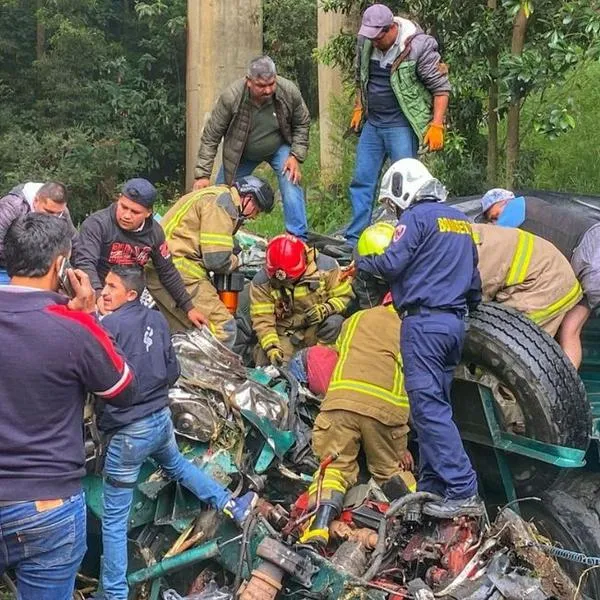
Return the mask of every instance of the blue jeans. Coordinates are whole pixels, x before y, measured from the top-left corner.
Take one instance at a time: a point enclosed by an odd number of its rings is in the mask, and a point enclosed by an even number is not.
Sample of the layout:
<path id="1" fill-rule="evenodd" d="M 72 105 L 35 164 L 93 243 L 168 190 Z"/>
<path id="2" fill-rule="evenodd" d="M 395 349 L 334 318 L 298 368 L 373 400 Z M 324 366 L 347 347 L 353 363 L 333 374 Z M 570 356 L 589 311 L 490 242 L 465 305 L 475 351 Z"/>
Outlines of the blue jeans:
<path id="1" fill-rule="evenodd" d="M 64 500 L 62 506 L 38 512 L 35 502 L 24 502 L 0 507 L 0 574 L 7 569 L 15 569 L 19 600 L 72 600 L 76 575 L 86 550 L 86 523 L 84 494 L 81 492 Z"/>
<path id="2" fill-rule="evenodd" d="M 184 458 L 177 446 L 169 407 L 158 411 L 121 429 L 111 438 L 107 451 L 104 469 L 105 478 L 102 527 L 103 545 L 102 589 L 105 597 L 110 600 L 126 600 L 128 595 L 126 576 L 127 568 L 127 522 L 132 502 L 134 488 L 142 465 L 147 458 L 152 457 L 164 470 L 169 477 L 179 482 L 192 492 L 200 499 L 221 510 L 231 496 L 228 490 L 215 481 L 201 469 Z"/>
<path id="3" fill-rule="evenodd" d="M 286 231 L 306 241 L 308 228 L 304 195 L 302 188 L 298 185 L 291 182 L 282 172 L 284 164 L 290 153 L 290 146 L 283 144 L 267 162 L 274 171 L 277 176 L 283 204 Z M 236 173 L 236 178 L 243 177 L 251 174 L 261 163 L 256 161 L 244 160 L 242 157 Z M 224 183 L 224 171 L 222 166 L 216 178 L 216 184 Z"/>
<path id="4" fill-rule="evenodd" d="M 390 158 L 392 163 L 403 158 L 413 158 L 417 157 L 418 141 L 411 127 L 396 127 L 386 128 L 376 127 L 367 121 L 362 130 L 356 152 L 356 161 L 354 173 L 350 188 L 350 197 L 353 215 L 352 220 L 346 231 L 346 237 L 349 243 L 354 246 L 363 230 L 370 224 L 373 208 L 373 204 L 381 170 L 386 158 Z"/>
<path id="5" fill-rule="evenodd" d="M 453 420 L 450 394 L 454 371 L 460 360 L 465 336 L 464 320 L 451 312 L 406 316 L 402 322 L 400 347 L 404 368 L 405 388 L 409 399 L 412 425 L 417 434 L 419 443 L 419 477 L 417 490 L 435 493 L 445 498 L 458 499 L 469 498 L 477 493 L 477 478 L 463 446 L 459 431 Z"/>

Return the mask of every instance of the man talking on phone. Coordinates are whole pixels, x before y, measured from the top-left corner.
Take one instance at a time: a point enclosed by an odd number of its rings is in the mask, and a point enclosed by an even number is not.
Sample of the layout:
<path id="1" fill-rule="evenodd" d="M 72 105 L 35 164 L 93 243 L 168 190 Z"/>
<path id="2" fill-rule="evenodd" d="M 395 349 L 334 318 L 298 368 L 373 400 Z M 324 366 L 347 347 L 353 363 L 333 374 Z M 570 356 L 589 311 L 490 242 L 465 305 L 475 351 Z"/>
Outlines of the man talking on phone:
<path id="1" fill-rule="evenodd" d="M 14 221 L 5 238 L 5 258 L 11 285 L 0 287 L 0 345 L 6 349 L 0 362 L 0 526 L 0 575 L 9 568 L 15 571 L 19 600 L 71 600 L 77 571 L 86 550 L 85 500 L 80 481 L 85 472 L 85 455 L 82 431 L 85 393 L 92 392 L 102 401 L 121 407 L 129 406 L 134 396 L 133 372 L 95 317 L 95 293 L 85 272 L 66 267 L 71 248 L 68 222 L 42 213 L 31 213 Z M 72 289 L 72 299 L 58 292 L 66 277 Z"/>

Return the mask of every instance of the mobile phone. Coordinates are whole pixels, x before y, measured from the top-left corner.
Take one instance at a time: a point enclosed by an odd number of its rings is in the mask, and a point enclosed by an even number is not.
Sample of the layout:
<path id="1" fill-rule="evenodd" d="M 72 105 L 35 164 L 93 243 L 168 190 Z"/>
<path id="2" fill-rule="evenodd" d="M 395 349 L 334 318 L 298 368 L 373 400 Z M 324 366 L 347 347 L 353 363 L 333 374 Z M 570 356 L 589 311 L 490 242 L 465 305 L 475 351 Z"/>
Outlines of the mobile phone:
<path id="1" fill-rule="evenodd" d="M 72 266 L 70 262 L 67 258 L 63 258 L 62 264 L 59 269 L 58 275 L 60 287 L 65 293 L 65 294 L 71 298 L 73 298 L 75 294 L 67 273 L 67 269 L 72 269 Z"/>

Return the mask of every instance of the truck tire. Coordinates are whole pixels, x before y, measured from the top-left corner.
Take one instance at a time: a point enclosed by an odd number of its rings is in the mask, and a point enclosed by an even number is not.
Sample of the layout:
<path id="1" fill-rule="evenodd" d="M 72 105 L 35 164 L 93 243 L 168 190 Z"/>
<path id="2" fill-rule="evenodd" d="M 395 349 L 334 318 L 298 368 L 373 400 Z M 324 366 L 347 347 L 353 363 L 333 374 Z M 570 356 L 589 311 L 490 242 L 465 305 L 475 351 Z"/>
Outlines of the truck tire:
<path id="1" fill-rule="evenodd" d="M 506 386 L 514 396 L 523 415 L 525 428 L 523 435 L 548 443 L 586 450 L 588 446 L 592 427 L 591 412 L 583 384 L 575 369 L 554 340 L 526 317 L 514 310 L 492 303 L 483 303 L 471 316 L 463 354 L 463 363 L 472 374 L 486 370 Z M 515 487 L 520 495 L 538 494 L 549 486 L 561 472 L 559 468 L 514 454 L 507 454 Z M 501 488 L 493 452 L 478 444 L 471 453 L 476 469 L 482 477 L 486 487 Z M 461 399 L 454 389 L 454 405 L 458 415 L 457 420 L 460 429 L 461 414 L 468 421 L 474 419 L 472 404 L 460 407 Z M 482 412 L 478 419 L 486 426 Z"/>
<path id="2" fill-rule="evenodd" d="M 539 532 L 550 539 L 552 545 L 594 557 L 600 557 L 600 473 L 594 473 L 573 469 L 560 476 L 553 486 L 541 495 L 542 502 L 526 502 L 521 504 L 521 513 L 527 520 L 533 520 Z M 593 569 L 586 576 L 582 591 L 591 598 L 600 598 L 600 569 Z M 587 566 L 570 560 L 560 559 L 560 564 L 576 585 Z"/>

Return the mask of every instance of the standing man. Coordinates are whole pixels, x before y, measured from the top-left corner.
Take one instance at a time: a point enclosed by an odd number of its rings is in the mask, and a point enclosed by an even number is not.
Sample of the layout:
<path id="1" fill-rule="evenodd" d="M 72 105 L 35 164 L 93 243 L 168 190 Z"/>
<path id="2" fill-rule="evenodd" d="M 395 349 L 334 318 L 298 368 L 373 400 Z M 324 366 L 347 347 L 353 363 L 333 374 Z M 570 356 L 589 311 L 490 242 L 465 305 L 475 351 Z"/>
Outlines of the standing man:
<path id="1" fill-rule="evenodd" d="M 0 342 L 4 350 L 0 364 L 0 528 L 0 574 L 9 569 L 15 569 L 19 600 L 71 600 L 77 571 L 86 550 L 85 500 L 80 481 L 85 474 L 85 454 L 82 430 L 85 393 L 95 393 L 101 401 L 125 408 L 133 398 L 133 374 L 110 338 L 91 315 L 95 310 L 95 296 L 85 272 L 64 268 L 71 251 L 70 231 L 67 221 L 34 212 L 17 220 L 8 231 L 5 240 L 5 260 L 12 284 L 0 288 Z M 75 292 L 72 299 L 57 293 L 64 272 Z"/>
<path id="2" fill-rule="evenodd" d="M 143 267 L 151 260 L 162 283 L 175 303 L 186 315 L 192 325 L 198 327 L 207 323 L 207 319 L 196 309 L 182 279 L 173 262 L 162 227 L 152 218 L 153 206 L 157 193 L 155 188 L 147 179 L 136 178 L 128 181 L 123 185 L 120 195 L 115 203 L 90 215 L 83 223 L 74 250 L 74 265 L 82 270 L 87 274 L 96 293 L 100 312 L 104 313 L 101 294 L 105 278 L 112 265 L 137 265 Z"/>
<path id="3" fill-rule="evenodd" d="M 143 464 L 150 456 L 161 466 L 169 477 L 179 482 L 195 494 L 198 498 L 224 512 L 242 525 L 258 498 L 253 491 L 233 500 L 231 493 L 202 470 L 184 458 L 178 448 L 170 412 L 168 390 L 179 378 L 180 367 L 171 342 L 168 324 L 160 312 L 144 307 L 139 300 L 145 285 L 143 270 L 136 266 L 114 266 L 107 275 L 105 286 L 102 292 L 105 308 L 112 312 L 102 320 L 102 325 L 111 333 L 130 361 L 135 370 L 138 383 L 138 392 L 130 408 L 116 410 L 106 406 L 98 420 L 99 429 L 110 436 L 104 469 L 102 535 L 103 541 L 102 598 L 109 600 L 128 600 L 127 571 L 127 523 L 137 479 Z"/>
<path id="4" fill-rule="evenodd" d="M 263 56 L 255 59 L 250 63 L 246 77 L 233 83 L 221 94 L 203 130 L 195 172 L 194 190 L 208 186 L 219 143 L 223 140 L 223 165 L 217 177 L 217 184 L 225 183 L 230 187 L 236 179 L 249 175 L 263 162 L 267 162 L 277 175 L 283 204 L 286 231 L 304 240 L 307 236 L 307 223 L 304 193 L 299 184 L 301 177 L 300 165 L 306 158 L 309 140 L 310 115 L 299 90 L 292 82 L 276 74 L 275 64 L 269 56 Z"/>
<path id="5" fill-rule="evenodd" d="M 600 223 L 573 210 L 552 204 L 534 196 L 516 197 L 513 192 L 499 187 L 486 192 L 481 201 L 483 214 L 487 221 L 506 227 L 516 227 L 552 242 L 570 262 L 574 272 L 581 285 L 584 295 L 582 301 L 569 311 L 562 322 L 558 335 L 558 342 L 577 369 L 580 365 L 582 358 L 581 332 L 592 311 L 597 311 L 600 306 Z"/>
<path id="6" fill-rule="evenodd" d="M 436 40 L 422 31 L 415 23 L 400 17 L 394 17 L 390 9 L 382 4 L 374 4 L 364 12 L 358 38 L 355 74 L 357 89 L 351 127 L 357 131 L 362 130 L 356 152 L 356 164 L 350 192 L 353 216 L 346 233 L 347 242 L 354 247 L 360 234 L 370 224 L 374 198 L 380 174 L 386 157 L 392 162 L 409 157 L 416 158 L 419 145 L 433 151 L 442 150 L 444 142 L 444 124 L 450 89 L 446 67 L 441 61 Z"/>
<path id="7" fill-rule="evenodd" d="M 6 272 L 4 253 L 4 241 L 7 231 L 16 219 L 31 212 L 42 213 L 64 218 L 69 226 L 69 234 L 71 239 L 75 237 L 76 231 L 71 220 L 67 206 L 67 194 L 65 186 L 58 182 L 39 183 L 29 182 L 16 186 L 7 195 L 0 199 L 0 284 L 9 282 L 9 278 Z"/>
<path id="8" fill-rule="evenodd" d="M 213 186 L 185 195 L 171 207 L 161 220 L 170 252 L 195 308 L 207 317 L 211 330 L 217 339 L 230 348 L 234 345 L 237 328 L 235 318 L 223 303 L 210 277 L 210 273 L 216 274 L 229 273 L 242 265 L 244 254 L 233 255 L 234 241 L 233 236 L 245 220 L 254 218 L 261 212 L 271 213 L 274 202 L 274 195 L 271 185 L 259 178 L 251 175 L 237 180 L 231 188 L 224 185 Z M 192 326 L 185 312 L 178 308 L 174 300 L 160 280 L 156 269 L 151 266 L 148 270 L 148 288 L 170 325 L 172 331 L 181 331 Z"/>
<path id="9" fill-rule="evenodd" d="M 402 213 L 390 245 L 383 254 L 357 258 L 357 268 L 390 281 L 394 306 L 402 318 L 400 348 L 412 420 L 419 442 L 419 477 L 417 490 L 437 493 L 444 500 L 425 505 L 424 513 L 439 518 L 452 518 L 463 515 L 478 516 L 483 515 L 483 505 L 477 493 L 477 480 L 452 416 L 450 391 L 454 370 L 460 361 L 465 334 L 465 318 L 468 308 L 476 305 L 481 299 L 481 284 L 477 266 L 477 253 L 472 237 L 471 225 L 459 210 L 442 204 L 448 193 L 438 180 L 432 177 L 423 164 L 414 159 L 404 159 L 392 165 L 383 177 L 380 198 Z"/>

